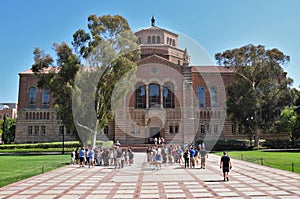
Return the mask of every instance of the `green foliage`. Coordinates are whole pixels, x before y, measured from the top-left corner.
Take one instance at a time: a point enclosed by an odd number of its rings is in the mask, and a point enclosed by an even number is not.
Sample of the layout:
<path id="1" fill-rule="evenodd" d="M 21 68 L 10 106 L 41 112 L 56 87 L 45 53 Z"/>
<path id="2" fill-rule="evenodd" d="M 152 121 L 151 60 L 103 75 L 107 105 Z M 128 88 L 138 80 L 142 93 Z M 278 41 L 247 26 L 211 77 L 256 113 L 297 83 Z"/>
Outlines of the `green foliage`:
<path id="1" fill-rule="evenodd" d="M 255 144 L 258 145 L 259 136 L 261 131 L 269 131 L 274 124 L 275 120 L 279 115 L 284 106 L 291 105 L 292 101 L 292 91 L 286 86 L 292 82 L 291 78 L 285 78 L 282 66 L 289 62 L 290 58 L 277 49 L 266 50 L 264 46 L 260 45 L 256 46 L 250 44 L 239 48 L 225 51 L 221 53 L 217 53 L 215 57 L 219 65 L 223 65 L 227 67 L 232 67 L 235 71 L 237 75 L 237 81 L 227 87 L 228 93 L 228 102 L 227 100 L 228 111 L 233 121 L 245 126 L 249 133 L 255 132 Z M 253 119 L 249 124 L 249 118 Z"/>
<path id="2" fill-rule="evenodd" d="M 14 144 L 4 145 L 0 145 L 0 150 L 3 149 L 40 149 L 57 148 L 62 148 L 62 142 L 55 142 L 51 143 L 45 143 L 27 144 Z M 67 148 L 71 148 L 80 147 L 82 146 L 79 142 L 75 141 L 73 142 L 65 142 L 64 145 Z"/>
<path id="3" fill-rule="evenodd" d="M 297 145 L 298 143 L 294 141 L 293 143 L 291 140 L 286 140 L 276 139 L 274 140 L 266 140 L 263 144 L 263 146 L 268 148 L 275 149 L 285 149 L 290 148 L 297 147 Z"/>
<path id="4" fill-rule="evenodd" d="M 245 144 L 246 144 L 244 140 L 218 140 L 217 142 L 213 141 L 212 142 L 206 141 L 204 143 L 207 149 L 208 148 L 212 148 L 212 151 L 218 151 L 235 150 L 245 150 Z M 203 143 L 203 140 L 197 140 L 196 143 L 197 146 L 199 143 Z"/>
<path id="5" fill-rule="evenodd" d="M 88 18 L 88 33 L 84 30 L 80 29 L 73 34 L 73 49 L 64 42 L 60 44 L 55 43 L 53 44 L 56 55 L 57 67 L 52 67 L 54 59 L 49 55 L 47 55 L 37 47 L 34 51 L 34 58 L 35 62 L 32 66 L 32 69 L 38 77 L 38 86 L 44 88 L 48 88 L 56 99 L 55 106 L 64 126 L 71 131 L 79 131 L 79 138 L 84 145 L 89 144 L 95 145 L 96 133 L 102 129 L 114 116 L 113 107 L 111 99 L 115 88 L 118 84 L 123 86 L 119 93 L 115 94 L 116 105 L 127 92 L 130 86 L 127 82 L 132 78 L 131 73 L 136 70 L 136 62 L 139 58 L 140 54 L 136 38 L 131 31 L 127 21 L 122 17 L 118 15 L 113 16 L 107 15 L 102 16 L 90 15 Z M 47 74 L 44 73 L 47 68 Z M 87 67 L 83 67 L 84 63 Z"/>
<path id="6" fill-rule="evenodd" d="M 16 123 L 16 119 L 12 119 L 7 117 L 5 113 L 3 120 L 2 127 L 2 132 L 1 137 L 2 135 L 2 141 L 4 141 L 4 143 L 9 144 L 13 142 L 14 142 L 15 134 Z"/>
<path id="7" fill-rule="evenodd" d="M 292 143 L 299 138 L 300 138 L 300 133 L 298 125 L 298 117 L 299 117 L 296 111 L 295 112 L 296 107 L 292 106 L 294 107 L 287 107 L 284 109 L 282 111 L 280 115 L 280 119 L 276 124 L 277 130 L 280 132 L 285 132 L 288 134 L 292 141 Z"/>
<path id="8" fill-rule="evenodd" d="M 10 144 L 0 145 L 0 152 L 3 153 L 17 153 L 36 152 L 61 152 L 63 146 L 62 142 L 55 142 L 51 143 L 46 143 L 26 144 Z M 64 145 L 64 150 L 67 151 L 72 151 L 73 149 L 82 147 L 82 144 L 77 141 L 74 141 L 70 142 L 65 142 Z M 97 141 L 96 145 L 101 147 L 104 148 L 109 148 L 113 146 L 113 141 Z"/>

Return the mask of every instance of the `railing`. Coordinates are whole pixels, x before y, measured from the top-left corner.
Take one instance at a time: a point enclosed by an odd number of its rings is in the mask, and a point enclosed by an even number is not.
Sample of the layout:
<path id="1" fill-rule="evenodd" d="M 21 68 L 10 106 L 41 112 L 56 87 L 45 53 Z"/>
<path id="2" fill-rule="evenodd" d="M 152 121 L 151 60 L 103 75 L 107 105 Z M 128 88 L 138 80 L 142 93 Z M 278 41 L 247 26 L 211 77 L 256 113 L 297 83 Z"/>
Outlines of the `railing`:
<path id="1" fill-rule="evenodd" d="M 264 158 L 260 157 L 256 158 L 249 158 L 244 156 L 244 154 L 241 154 L 240 159 L 241 160 L 242 160 L 258 164 L 280 169 L 295 172 L 300 173 L 300 161 L 295 160 L 295 162 L 282 162 L 282 160 L 278 160 L 277 158 Z"/>

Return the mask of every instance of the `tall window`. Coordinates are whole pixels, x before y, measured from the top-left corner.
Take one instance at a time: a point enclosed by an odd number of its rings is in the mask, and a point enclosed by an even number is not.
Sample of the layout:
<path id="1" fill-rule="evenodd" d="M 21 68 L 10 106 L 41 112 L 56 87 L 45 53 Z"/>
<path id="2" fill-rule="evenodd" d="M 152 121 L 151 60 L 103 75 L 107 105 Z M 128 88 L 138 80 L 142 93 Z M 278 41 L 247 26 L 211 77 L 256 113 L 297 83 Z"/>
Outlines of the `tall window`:
<path id="1" fill-rule="evenodd" d="M 157 43 L 160 44 L 161 43 L 160 38 L 160 36 L 157 36 Z"/>
<path id="2" fill-rule="evenodd" d="M 41 134 L 44 135 L 46 134 L 46 126 L 41 126 Z"/>
<path id="3" fill-rule="evenodd" d="M 205 91 L 203 87 L 201 86 L 200 85 L 197 89 L 198 104 L 198 107 L 201 108 L 205 108 Z"/>
<path id="4" fill-rule="evenodd" d="M 205 134 L 205 125 L 202 125 L 200 126 L 201 130 L 201 134 Z"/>
<path id="5" fill-rule="evenodd" d="M 160 86 L 157 84 L 150 84 L 149 87 L 149 104 L 150 108 L 153 106 L 160 105 Z"/>
<path id="6" fill-rule="evenodd" d="M 218 133 L 218 129 L 219 131 L 218 126 L 218 125 L 214 125 L 214 133 Z"/>
<path id="7" fill-rule="evenodd" d="M 156 37 L 154 36 L 152 36 L 152 43 L 155 44 L 156 42 Z"/>
<path id="8" fill-rule="evenodd" d="M 28 126 L 28 135 L 32 135 L 33 132 L 31 131 L 33 131 L 33 127 L 32 126 Z"/>
<path id="9" fill-rule="evenodd" d="M 36 87 L 31 87 L 29 90 L 29 107 L 30 109 L 34 109 L 36 105 Z"/>
<path id="10" fill-rule="evenodd" d="M 108 126 L 105 126 L 103 132 L 105 135 L 108 135 L 109 130 Z"/>
<path id="11" fill-rule="evenodd" d="M 138 87 L 135 92 L 135 108 L 146 108 L 146 87 L 147 86 L 143 85 L 139 87 Z"/>
<path id="12" fill-rule="evenodd" d="M 150 44 L 151 42 L 151 36 L 148 36 L 147 39 L 147 43 Z"/>
<path id="13" fill-rule="evenodd" d="M 34 131 L 36 135 L 39 134 L 39 126 L 35 126 L 35 131 Z"/>
<path id="14" fill-rule="evenodd" d="M 169 127 L 169 133 L 173 134 L 174 132 L 173 124 L 172 123 Z"/>
<path id="15" fill-rule="evenodd" d="M 164 86 L 163 89 L 163 101 L 164 105 L 163 103 L 164 108 L 174 108 L 174 97 L 173 90 L 174 90 L 172 85 L 170 84 L 168 84 Z"/>
<path id="16" fill-rule="evenodd" d="M 218 105 L 218 91 L 216 86 L 212 86 L 210 89 L 211 106 L 212 107 L 217 107 Z"/>
<path id="17" fill-rule="evenodd" d="M 42 92 L 42 107 L 40 108 L 44 109 L 48 109 L 49 107 L 49 103 L 50 97 L 49 90 L 45 89 L 43 89 Z"/>
<path id="18" fill-rule="evenodd" d="M 176 134 L 179 133 L 179 125 L 177 124 L 175 124 L 175 132 Z"/>

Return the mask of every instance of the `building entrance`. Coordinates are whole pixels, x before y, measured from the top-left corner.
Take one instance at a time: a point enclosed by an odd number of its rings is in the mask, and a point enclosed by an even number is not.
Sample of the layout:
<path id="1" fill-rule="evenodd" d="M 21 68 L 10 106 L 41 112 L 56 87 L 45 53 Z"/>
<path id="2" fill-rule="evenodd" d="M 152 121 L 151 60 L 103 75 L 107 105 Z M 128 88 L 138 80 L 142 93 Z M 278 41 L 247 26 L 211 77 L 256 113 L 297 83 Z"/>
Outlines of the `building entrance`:
<path id="1" fill-rule="evenodd" d="M 156 137 L 157 141 L 160 136 L 160 128 L 158 127 L 150 127 L 149 130 L 149 137 L 148 141 L 150 144 L 154 143 L 154 140 Z"/>

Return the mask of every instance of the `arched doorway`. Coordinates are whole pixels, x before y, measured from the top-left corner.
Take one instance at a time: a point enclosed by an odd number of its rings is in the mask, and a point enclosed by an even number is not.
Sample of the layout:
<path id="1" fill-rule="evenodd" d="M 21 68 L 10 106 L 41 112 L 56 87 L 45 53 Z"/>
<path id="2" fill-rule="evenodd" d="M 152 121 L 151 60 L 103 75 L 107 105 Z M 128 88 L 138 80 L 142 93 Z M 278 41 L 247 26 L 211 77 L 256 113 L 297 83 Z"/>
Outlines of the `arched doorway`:
<path id="1" fill-rule="evenodd" d="M 153 143 L 153 141 L 155 138 L 159 139 L 159 137 L 162 137 L 162 122 L 159 118 L 155 117 L 151 117 L 153 118 L 150 118 L 150 124 L 148 126 L 148 143 Z"/>

